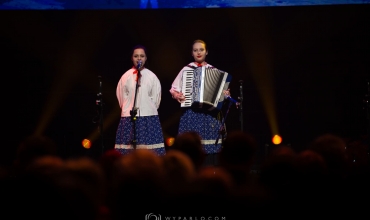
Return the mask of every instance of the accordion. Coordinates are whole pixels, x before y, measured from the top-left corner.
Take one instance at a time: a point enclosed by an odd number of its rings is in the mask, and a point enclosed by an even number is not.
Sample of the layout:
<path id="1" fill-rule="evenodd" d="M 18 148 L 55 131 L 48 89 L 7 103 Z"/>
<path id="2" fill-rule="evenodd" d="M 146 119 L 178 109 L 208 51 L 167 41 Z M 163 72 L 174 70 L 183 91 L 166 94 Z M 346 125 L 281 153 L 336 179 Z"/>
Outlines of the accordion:
<path id="1" fill-rule="evenodd" d="M 223 90 L 227 90 L 230 82 L 233 77 L 226 72 L 215 68 L 205 68 L 205 66 L 201 66 L 203 67 L 198 67 L 192 70 L 186 70 L 183 72 L 182 85 L 182 92 L 185 97 L 185 101 L 181 103 L 181 107 L 191 107 L 208 108 L 208 110 L 221 109 L 223 104 L 224 98 Z"/>

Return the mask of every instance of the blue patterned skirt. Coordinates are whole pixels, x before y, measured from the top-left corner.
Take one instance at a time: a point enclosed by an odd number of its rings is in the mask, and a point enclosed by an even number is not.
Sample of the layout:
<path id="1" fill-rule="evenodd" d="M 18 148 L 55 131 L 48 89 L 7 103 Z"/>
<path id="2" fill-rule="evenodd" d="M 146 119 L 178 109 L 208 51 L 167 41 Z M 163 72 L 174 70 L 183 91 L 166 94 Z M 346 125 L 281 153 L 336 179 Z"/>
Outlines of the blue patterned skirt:
<path id="1" fill-rule="evenodd" d="M 184 132 L 193 131 L 197 132 L 201 136 L 202 140 L 202 144 L 206 154 L 211 154 L 220 152 L 221 146 L 221 136 L 220 134 L 217 146 L 215 143 L 218 136 L 221 125 L 222 120 L 221 119 L 221 112 L 211 112 L 205 109 L 199 108 L 200 109 L 192 108 L 186 108 L 182 114 L 179 125 L 179 134 Z"/>
<path id="2" fill-rule="evenodd" d="M 153 151 L 158 155 L 163 155 L 166 153 L 162 129 L 159 119 L 158 115 L 151 116 L 136 117 L 136 149 L 149 149 Z M 127 154 L 133 151 L 133 147 L 132 142 L 134 139 L 134 134 L 133 123 L 130 117 L 121 117 L 116 134 L 115 149 L 123 154 Z"/>

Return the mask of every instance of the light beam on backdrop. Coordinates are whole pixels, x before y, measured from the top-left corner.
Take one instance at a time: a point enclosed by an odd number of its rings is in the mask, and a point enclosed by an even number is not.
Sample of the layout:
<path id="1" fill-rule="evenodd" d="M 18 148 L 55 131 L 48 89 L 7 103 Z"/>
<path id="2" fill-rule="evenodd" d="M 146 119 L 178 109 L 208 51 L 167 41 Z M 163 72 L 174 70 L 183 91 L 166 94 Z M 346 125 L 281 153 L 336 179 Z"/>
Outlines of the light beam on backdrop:
<path id="1" fill-rule="evenodd" d="M 276 115 L 275 98 L 273 79 L 273 63 L 271 59 L 273 50 L 271 43 L 271 36 L 268 31 L 270 28 L 267 23 L 273 23 L 266 20 L 268 18 L 257 12 L 255 12 L 249 16 L 255 18 L 246 21 L 245 25 L 236 27 L 238 31 L 239 41 L 243 48 L 244 54 L 246 58 L 246 62 L 249 66 L 249 70 L 253 78 L 260 96 L 268 121 L 270 127 L 271 137 L 275 135 L 279 134 L 278 124 Z M 231 18 L 237 21 L 242 19 L 230 13 Z"/>
<path id="2" fill-rule="evenodd" d="M 36 127 L 35 134 L 42 134 L 45 130 L 49 124 L 55 114 L 60 107 L 64 102 L 76 80 L 77 77 L 80 72 L 83 71 L 83 67 L 85 63 L 81 55 L 78 54 L 71 51 L 65 52 L 67 55 L 60 65 L 60 71 L 55 78 L 54 85 L 51 86 L 51 90 L 46 101 L 38 126 Z"/>
<path id="3" fill-rule="evenodd" d="M 57 63 L 55 63 L 57 72 L 50 74 L 55 74 L 54 81 L 45 104 L 42 110 L 39 122 L 35 129 L 35 134 L 43 134 L 46 129 L 52 120 L 54 116 L 60 107 L 65 104 L 65 100 L 71 91 L 74 85 L 80 82 L 88 83 L 93 80 L 84 80 L 94 77 L 90 75 L 89 76 L 88 67 L 90 60 L 101 40 L 102 32 L 99 28 L 102 28 L 101 22 L 97 20 L 91 20 L 91 16 L 87 16 L 81 12 L 81 15 L 76 17 L 77 21 L 73 22 L 74 25 L 71 25 L 71 35 L 57 42 L 66 43 L 62 46 L 63 50 L 56 56 Z M 90 39 L 87 42 L 86 39 Z"/>
<path id="4" fill-rule="evenodd" d="M 109 127 L 120 118 L 121 109 L 120 108 L 116 108 L 108 114 L 103 120 L 104 120 L 104 123 L 103 132 L 109 128 L 107 127 Z M 92 131 L 85 139 L 86 139 L 90 140 L 91 144 L 94 144 L 95 141 L 99 139 L 100 135 L 100 131 L 98 126 L 97 128 Z"/>
<path id="5" fill-rule="evenodd" d="M 267 48 L 259 48 L 259 51 L 254 51 L 254 55 L 251 62 L 252 66 L 251 67 L 253 77 L 257 86 L 257 89 L 262 100 L 262 104 L 264 105 L 264 109 L 269 122 L 272 135 L 278 134 L 278 128 L 276 114 L 274 90 L 272 72 L 269 59 L 265 56 L 269 54 L 268 53 Z"/>
<path id="6" fill-rule="evenodd" d="M 7 25 L 11 25 L 13 28 L 3 34 L 12 35 L 10 39 L 15 41 L 19 47 L 25 48 L 29 51 L 31 55 L 36 57 L 46 63 L 52 63 L 56 60 L 60 60 L 60 54 L 56 53 L 56 48 L 55 42 L 63 42 L 63 40 L 57 32 L 52 32 L 53 28 L 50 28 L 45 21 L 43 15 L 37 16 L 35 13 L 34 16 L 28 16 L 27 19 L 22 20 L 22 17 L 16 17 L 17 25 L 13 25 L 11 20 L 7 21 Z M 43 134 L 51 119 L 54 115 L 56 110 L 61 104 L 65 95 L 66 85 L 62 82 L 60 82 L 61 86 L 51 86 L 52 91 L 49 96 L 45 104 L 40 111 L 41 113 L 40 119 L 35 129 L 34 134 L 39 135 Z M 28 36 L 26 41 L 21 38 L 21 37 Z M 43 42 L 41 46 L 39 42 Z M 53 72 L 48 74 L 54 74 Z"/>

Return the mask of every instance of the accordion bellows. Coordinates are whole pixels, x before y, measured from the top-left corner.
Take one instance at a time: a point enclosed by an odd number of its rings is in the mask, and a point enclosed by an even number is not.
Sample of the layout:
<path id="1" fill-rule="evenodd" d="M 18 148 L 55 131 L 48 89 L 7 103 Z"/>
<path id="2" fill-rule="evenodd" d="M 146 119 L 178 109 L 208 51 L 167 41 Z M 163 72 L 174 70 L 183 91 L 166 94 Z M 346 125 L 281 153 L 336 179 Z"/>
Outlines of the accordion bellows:
<path id="1" fill-rule="evenodd" d="M 204 66 L 198 67 L 192 70 L 184 71 L 182 81 L 182 91 L 185 97 L 185 101 L 181 103 L 181 107 L 197 107 L 201 108 L 205 107 L 209 109 L 207 110 L 221 109 L 223 104 L 224 99 L 223 90 L 227 90 L 229 86 L 232 76 L 226 72 L 215 68 L 207 68 Z"/>

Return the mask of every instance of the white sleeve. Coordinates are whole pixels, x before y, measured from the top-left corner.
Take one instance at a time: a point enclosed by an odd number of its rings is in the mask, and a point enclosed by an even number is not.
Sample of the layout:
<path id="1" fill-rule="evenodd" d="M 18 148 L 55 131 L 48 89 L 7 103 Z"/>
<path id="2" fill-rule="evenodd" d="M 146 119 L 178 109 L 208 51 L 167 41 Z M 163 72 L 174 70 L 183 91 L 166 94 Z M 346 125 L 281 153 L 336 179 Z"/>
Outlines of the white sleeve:
<path id="1" fill-rule="evenodd" d="M 184 67 L 178 74 L 174 81 L 173 81 L 170 91 L 171 95 L 173 91 L 181 92 L 182 90 L 182 77 L 184 69 Z"/>
<path id="2" fill-rule="evenodd" d="M 116 92 L 117 99 L 119 104 L 120 108 L 122 108 L 122 105 L 124 101 L 123 98 L 124 100 L 124 94 L 123 96 L 124 91 L 123 78 L 123 76 L 122 76 L 117 85 Z"/>
<path id="3" fill-rule="evenodd" d="M 182 86 L 182 73 L 184 70 L 183 68 L 177 75 L 175 79 L 172 83 L 172 85 L 170 91 L 170 92 L 174 90 L 178 92 L 181 92 Z"/>
<path id="4" fill-rule="evenodd" d="M 119 103 L 120 108 L 123 108 L 123 105 L 127 105 L 126 101 L 127 102 L 131 101 L 129 100 L 131 99 L 127 96 L 130 94 L 128 94 L 131 90 L 129 80 L 129 76 L 130 76 L 129 72 L 133 70 L 128 70 L 122 75 L 117 85 L 116 92 L 116 96 Z"/>
<path id="5" fill-rule="evenodd" d="M 161 100 L 161 85 L 159 79 L 154 74 L 153 81 L 153 92 L 152 90 L 153 94 L 153 99 L 157 109 L 159 108 Z"/>

